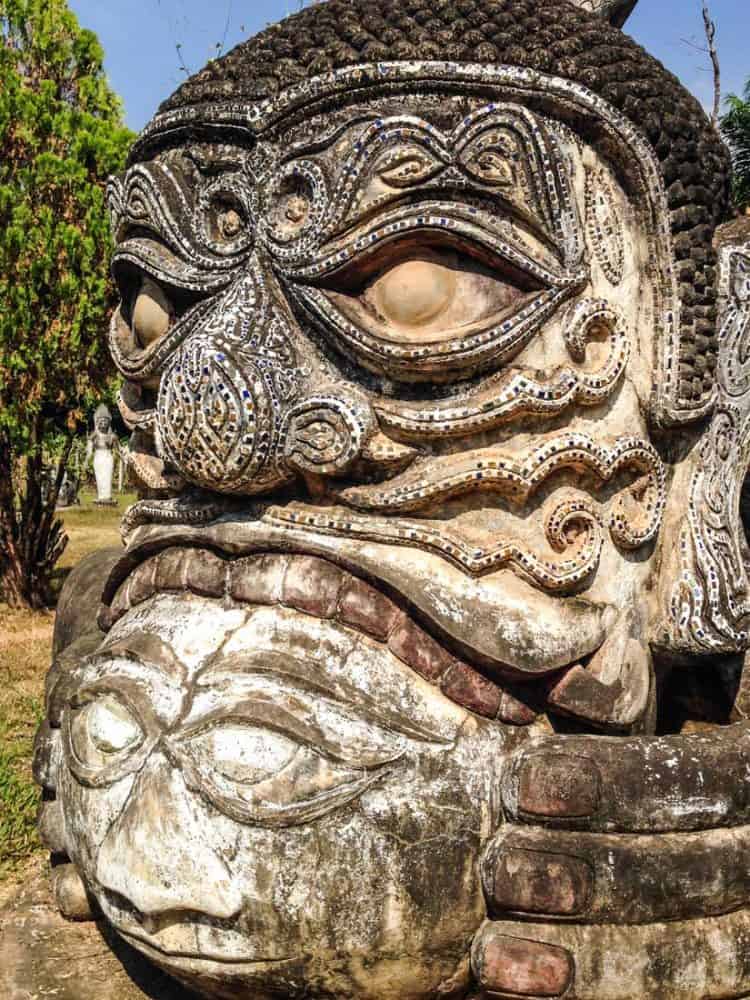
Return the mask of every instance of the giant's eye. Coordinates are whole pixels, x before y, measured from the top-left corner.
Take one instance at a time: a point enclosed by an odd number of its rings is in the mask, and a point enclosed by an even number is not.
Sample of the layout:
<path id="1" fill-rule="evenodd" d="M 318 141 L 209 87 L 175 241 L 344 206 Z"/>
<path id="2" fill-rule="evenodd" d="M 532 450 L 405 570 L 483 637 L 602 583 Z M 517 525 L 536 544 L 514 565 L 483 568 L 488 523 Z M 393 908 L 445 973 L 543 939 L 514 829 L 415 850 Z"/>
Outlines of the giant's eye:
<path id="1" fill-rule="evenodd" d="M 188 717 L 183 720 L 180 731 L 166 739 L 167 750 L 189 786 L 213 803 L 216 808 L 241 822 L 265 826 L 288 826 L 311 821 L 352 801 L 402 759 L 408 747 L 408 740 L 373 720 L 353 706 L 297 686 L 289 677 L 283 679 L 263 673 L 231 673 L 196 691 Z"/>
<path id="2" fill-rule="evenodd" d="M 396 323 L 412 326 L 424 326 L 448 309 L 455 295 L 457 282 L 455 270 L 435 261 L 413 260 L 395 266 L 379 278 L 367 291 L 366 297 L 383 316 Z"/>
<path id="3" fill-rule="evenodd" d="M 113 695 L 106 694 L 71 710 L 70 731 L 70 743 L 76 759 L 88 769 L 95 770 L 107 767 L 139 748 L 144 738 L 144 733 L 140 725 L 128 708 Z"/>
<path id="4" fill-rule="evenodd" d="M 193 753 L 205 760 L 224 778 L 242 785 L 253 785 L 279 772 L 290 762 L 299 748 L 298 744 L 278 732 L 240 723 L 230 723 L 210 729 L 191 741 Z"/>
<path id="5" fill-rule="evenodd" d="M 510 267 L 493 269 L 462 252 L 448 247 L 407 248 L 380 265 L 379 269 L 356 279 L 349 287 L 329 288 L 326 293 L 341 312 L 360 327 L 387 341 L 407 345 L 429 344 L 451 339 L 476 326 L 499 322 L 503 316 L 539 288 L 531 278 Z"/>

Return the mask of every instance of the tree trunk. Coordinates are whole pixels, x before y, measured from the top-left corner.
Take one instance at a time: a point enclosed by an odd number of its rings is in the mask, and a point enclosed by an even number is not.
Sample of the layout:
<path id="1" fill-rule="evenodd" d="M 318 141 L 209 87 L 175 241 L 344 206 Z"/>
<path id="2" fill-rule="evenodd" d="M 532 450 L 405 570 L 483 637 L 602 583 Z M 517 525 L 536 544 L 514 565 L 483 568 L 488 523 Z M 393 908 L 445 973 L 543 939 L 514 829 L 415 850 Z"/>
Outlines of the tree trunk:
<path id="1" fill-rule="evenodd" d="M 26 605 L 23 581 L 23 561 L 17 545 L 18 523 L 17 518 L 12 450 L 5 434 L 0 434 L 0 596 L 12 607 L 22 607 Z"/>
<path id="2" fill-rule="evenodd" d="M 51 488 L 47 491 L 44 484 L 43 449 L 44 424 L 41 416 L 32 429 L 31 447 L 26 457 L 23 494 L 18 502 L 18 486 L 13 477 L 12 450 L 6 437 L 0 445 L 0 592 L 7 603 L 14 607 L 44 608 L 52 602 L 50 581 L 55 565 L 64 551 L 68 540 L 61 520 L 55 517 L 57 501 L 73 443 L 72 435 L 67 438 Z"/>
<path id="3" fill-rule="evenodd" d="M 716 45 L 716 24 L 711 17 L 708 5 L 708 0 L 703 1 L 702 12 L 707 43 L 708 53 L 710 57 L 712 66 L 714 89 L 714 94 L 711 120 L 713 125 L 717 128 L 721 109 L 721 71 L 720 62 Z"/>

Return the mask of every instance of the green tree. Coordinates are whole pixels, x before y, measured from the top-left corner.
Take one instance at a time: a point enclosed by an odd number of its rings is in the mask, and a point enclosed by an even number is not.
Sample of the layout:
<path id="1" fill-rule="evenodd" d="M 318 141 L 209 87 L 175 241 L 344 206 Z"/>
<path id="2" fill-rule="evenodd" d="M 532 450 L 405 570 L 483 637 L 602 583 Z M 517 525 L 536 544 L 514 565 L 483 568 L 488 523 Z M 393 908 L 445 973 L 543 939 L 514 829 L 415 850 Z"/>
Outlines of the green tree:
<path id="1" fill-rule="evenodd" d="M 734 199 L 737 209 L 744 210 L 750 206 L 750 78 L 745 87 L 742 97 L 732 94 L 727 99 L 728 110 L 720 120 L 721 131 L 732 152 L 734 168 Z"/>
<path id="2" fill-rule="evenodd" d="M 40 607 L 48 601 L 50 574 L 67 541 L 61 524 L 55 517 L 55 503 L 76 429 L 111 377 L 105 334 L 107 314 L 115 298 L 107 267 L 110 243 L 105 196 L 106 176 L 122 168 L 133 136 L 123 125 L 121 103 L 109 86 L 102 67 L 103 52 L 94 33 L 82 29 L 64 0 L 0 0 L 0 595 L 10 605 Z M 60 431 L 66 436 L 51 492 L 45 490 L 43 463 L 45 441 Z"/>

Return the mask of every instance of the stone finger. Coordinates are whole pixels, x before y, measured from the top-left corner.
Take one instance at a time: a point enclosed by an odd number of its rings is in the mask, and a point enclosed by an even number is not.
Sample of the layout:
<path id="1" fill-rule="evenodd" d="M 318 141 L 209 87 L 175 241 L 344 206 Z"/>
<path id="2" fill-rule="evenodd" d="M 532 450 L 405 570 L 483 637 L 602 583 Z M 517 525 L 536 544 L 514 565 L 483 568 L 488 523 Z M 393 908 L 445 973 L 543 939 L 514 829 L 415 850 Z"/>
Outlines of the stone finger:
<path id="1" fill-rule="evenodd" d="M 593 923 L 639 924 L 719 915 L 750 903 L 750 873 L 746 861 L 750 851 L 750 826 L 740 828 L 654 836 L 616 835 L 510 827 L 503 829 L 488 850 L 483 866 L 483 882 L 490 912 L 494 915 L 514 914 Z"/>
<path id="2" fill-rule="evenodd" d="M 502 787 L 506 817 L 513 821 L 561 828 L 630 833 L 685 832 L 750 823 L 750 726 L 739 724 L 706 734 L 626 739 L 578 736 L 551 739 L 518 754 L 509 767 Z"/>
<path id="3" fill-rule="evenodd" d="M 681 1000 L 729 1000 L 750 995 L 750 911 L 744 909 L 720 917 L 632 926 L 499 922 L 486 922 L 477 934 L 472 949 L 472 970 L 481 988 L 495 998 L 534 999 L 563 997 L 567 1000 L 641 1000 L 645 997 L 677 997 Z"/>

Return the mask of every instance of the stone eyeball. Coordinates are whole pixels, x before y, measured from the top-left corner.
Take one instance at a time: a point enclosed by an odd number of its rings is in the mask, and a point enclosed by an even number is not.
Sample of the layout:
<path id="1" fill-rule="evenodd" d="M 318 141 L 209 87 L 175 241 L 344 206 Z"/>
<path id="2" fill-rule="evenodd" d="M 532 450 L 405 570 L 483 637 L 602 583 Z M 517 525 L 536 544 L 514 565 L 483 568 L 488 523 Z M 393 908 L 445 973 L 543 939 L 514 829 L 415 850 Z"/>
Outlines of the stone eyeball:
<path id="1" fill-rule="evenodd" d="M 72 749 L 76 757 L 85 767 L 93 769 L 103 768 L 109 764 L 119 755 L 130 752 L 139 746 L 143 738 L 142 728 L 129 710 L 113 695 L 105 695 L 83 705 L 72 713 L 70 731 Z"/>
<path id="2" fill-rule="evenodd" d="M 132 314 L 132 329 L 139 346 L 144 349 L 162 338 L 168 331 L 173 321 L 174 311 L 172 304 L 161 287 L 149 277 L 145 276 L 142 281 L 134 303 Z"/>
<path id="3" fill-rule="evenodd" d="M 455 272 L 436 262 L 416 259 L 403 262 L 390 270 L 373 286 L 373 296 L 375 304 L 384 317 L 400 324 L 418 326 L 430 322 L 446 309 L 455 294 L 456 282 Z"/>

